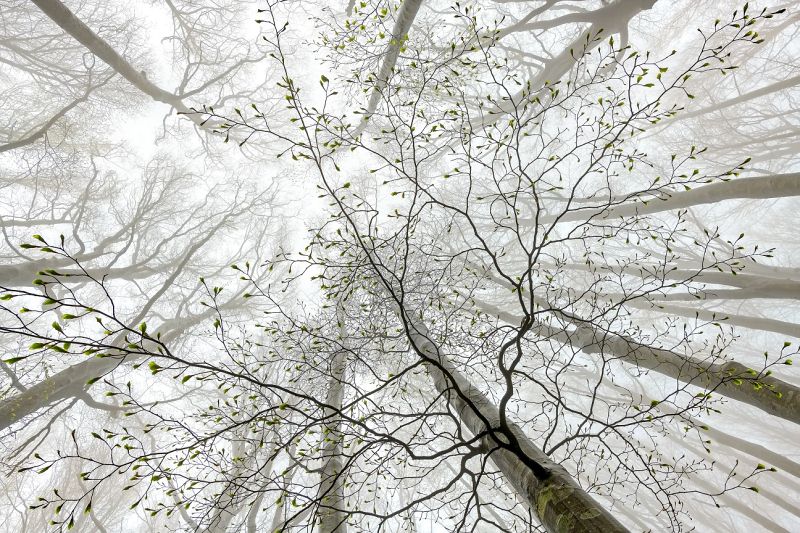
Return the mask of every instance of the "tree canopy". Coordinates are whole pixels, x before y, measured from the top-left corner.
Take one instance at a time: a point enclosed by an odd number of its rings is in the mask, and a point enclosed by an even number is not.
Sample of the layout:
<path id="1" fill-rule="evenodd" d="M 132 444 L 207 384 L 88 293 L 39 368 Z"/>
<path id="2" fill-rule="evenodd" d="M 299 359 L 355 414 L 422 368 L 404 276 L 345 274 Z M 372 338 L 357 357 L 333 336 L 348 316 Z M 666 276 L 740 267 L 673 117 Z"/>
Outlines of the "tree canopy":
<path id="1" fill-rule="evenodd" d="M 151 532 L 478 532 L 791 531 L 800 519 L 800 377 L 793 363 L 800 349 L 800 273 L 795 215 L 800 195 L 800 14 L 793 2 L 618 0 L 427 1 L 151 0 L 122 3 L 87 0 L 6 0 L 0 18 L 0 291 L 0 452 L 5 480 L 0 518 L 10 531 Z"/>

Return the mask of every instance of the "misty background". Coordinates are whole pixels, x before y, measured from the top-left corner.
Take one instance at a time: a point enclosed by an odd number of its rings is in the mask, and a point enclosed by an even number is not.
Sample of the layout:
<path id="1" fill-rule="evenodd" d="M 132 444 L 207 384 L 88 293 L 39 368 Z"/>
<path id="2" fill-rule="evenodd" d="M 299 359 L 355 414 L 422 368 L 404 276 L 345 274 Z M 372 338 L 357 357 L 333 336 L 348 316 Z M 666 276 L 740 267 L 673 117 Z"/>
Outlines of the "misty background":
<path id="1" fill-rule="evenodd" d="M 800 14 L 794 2 L 619 0 L 430 1 L 156 0 L 109 2 L 86 0 L 0 0 L 0 458 L 0 529 L 7 531 L 152 532 L 551 531 L 794 531 L 800 522 L 800 428 L 798 212 L 800 191 Z"/>

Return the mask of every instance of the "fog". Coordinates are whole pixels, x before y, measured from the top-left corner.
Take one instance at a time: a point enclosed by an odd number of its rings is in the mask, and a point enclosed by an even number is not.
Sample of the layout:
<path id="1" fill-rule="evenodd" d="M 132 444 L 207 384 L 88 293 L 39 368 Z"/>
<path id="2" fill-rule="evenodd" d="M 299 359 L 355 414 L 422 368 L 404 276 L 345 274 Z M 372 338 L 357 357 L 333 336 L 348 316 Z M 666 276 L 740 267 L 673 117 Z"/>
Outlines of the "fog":
<path id="1" fill-rule="evenodd" d="M 800 10 L 790 1 L 667 0 L 372 1 L 236 0 L 0 0 L 0 531 L 203 532 L 207 533 L 796 531 L 800 522 L 800 275 L 797 213 L 800 201 Z"/>

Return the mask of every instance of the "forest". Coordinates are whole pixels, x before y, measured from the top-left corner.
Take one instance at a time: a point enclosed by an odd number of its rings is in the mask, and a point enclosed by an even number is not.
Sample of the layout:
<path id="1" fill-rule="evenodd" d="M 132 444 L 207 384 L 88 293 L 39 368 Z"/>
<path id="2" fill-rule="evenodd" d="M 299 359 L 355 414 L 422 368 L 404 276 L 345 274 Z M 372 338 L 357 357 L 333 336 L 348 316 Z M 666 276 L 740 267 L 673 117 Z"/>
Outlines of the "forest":
<path id="1" fill-rule="evenodd" d="M 0 531 L 12 533 L 451 533 L 800 532 L 800 5 L 793 0 L 208 0 L 0 0 Z"/>

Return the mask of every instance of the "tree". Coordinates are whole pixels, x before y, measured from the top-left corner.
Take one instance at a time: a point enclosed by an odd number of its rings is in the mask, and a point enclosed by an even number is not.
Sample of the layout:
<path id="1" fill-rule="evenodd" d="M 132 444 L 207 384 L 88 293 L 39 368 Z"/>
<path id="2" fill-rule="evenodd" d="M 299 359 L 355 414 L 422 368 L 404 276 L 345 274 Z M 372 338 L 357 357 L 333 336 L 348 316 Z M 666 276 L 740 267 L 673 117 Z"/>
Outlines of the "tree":
<path id="1" fill-rule="evenodd" d="M 296 65 L 291 54 L 309 37 L 308 26 L 293 30 L 300 4 L 274 1 L 258 7 L 263 57 L 271 57 L 277 90 L 249 92 L 239 82 L 221 83 L 249 105 L 220 100 L 187 104 L 177 89 L 168 104 L 193 120 L 210 164 L 223 166 L 220 182 L 231 182 L 241 160 L 234 149 L 213 147 L 231 139 L 258 167 L 277 154 L 285 188 L 287 168 L 297 168 L 320 194 L 299 208 L 309 227 L 306 247 L 287 237 L 270 246 L 272 228 L 291 225 L 290 211 L 274 210 L 275 196 L 235 184 L 196 204 L 160 191 L 189 189 L 179 177 L 143 187 L 142 199 L 116 217 L 119 231 L 85 223 L 87 212 L 124 199 L 95 185 L 99 172 L 73 195 L 60 195 L 57 178 L 47 195 L 15 202 L 8 239 L 12 268 L 42 271 L 30 289 L 22 276 L 0 284 L 9 391 L 0 408 L 16 442 L 6 461 L 23 479 L 59 479 L 56 492 L 43 491 L 20 522 L 49 513 L 56 529 L 117 527 L 101 499 L 116 490 L 133 512 L 145 511 L 142 529 L 170 528 L 191 531 L 413 531 L 434 524 L 452 531 L 577 531 L 682 530 L 730 521 L 730 530 L 748 523 L 779 531 L 799 509 L 780 493 L 797 487 L 795 461 L 763 445 L 797 429 L 799 396 L 792 369 L 796 275 L 770 241 L 756 245 L 736 221 L 719 224 L 724 205 L 759 200 L 791 202 L 797 194 L 797 173 L 781 149 L 693 145 L 676 138 L 677 125 L 758 100 L 767 88 L 717 101 L 709 80 L 777 71 L 755 49 L 774 59 L 794 24 L 779 6 L 697 14 L 701 33 L 686 31 L 679 53 L 661 45 L 648 53 L 640 43 L 661 44 L 643 20 L 662 8 L 658 2 L 423 3 L 351 2 L 345 14 L 310 9 L 320 35 L 314 67 Z M 127 69 L 131 64 L 59 2 L 35 2 L 47 16 L 145 95 L 162 94 Z M 186 38 L 191 9 L 169 3 L 181 51 L 219 41 L 202 31 Z M 769 82 L 770 91 L 793 88 L 792 71 Z M 35 230 L 41 227 L 73 226 L 73 233 Z M 777 126 L 774 135 L 790 143 L 792 137 Z M 239 51 L 223 57 L 238 65 Z"/>

